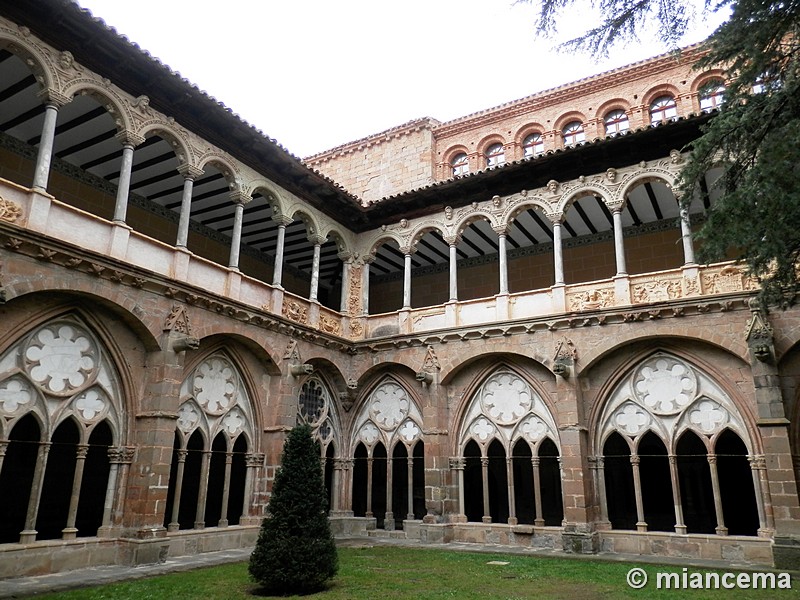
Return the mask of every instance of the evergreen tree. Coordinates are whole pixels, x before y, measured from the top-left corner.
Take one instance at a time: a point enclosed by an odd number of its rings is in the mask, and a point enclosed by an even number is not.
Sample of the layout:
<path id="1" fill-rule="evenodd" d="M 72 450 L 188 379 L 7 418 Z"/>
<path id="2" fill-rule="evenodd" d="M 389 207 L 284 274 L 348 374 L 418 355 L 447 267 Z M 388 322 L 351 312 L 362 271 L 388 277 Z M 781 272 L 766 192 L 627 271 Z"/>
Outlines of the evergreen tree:
<path id="1" fill-rule="evenodd" d="M 268 509 L 270 514 L 263 522 L 257 543 L 250 560 L 249 573 L 254 580 L 261 584 L 265 591 L 272 594 L 306 594 L 324 589 L 326 582 L 336 574 L 338 567 L 337 552 L 326 513 L 327 499 L 320 462 L 319 448 L 313 439 L 309 425 L 298 425 L 291 430 L 286 440 L 280 466 L 276 475 Z"/>
<path id="2" fill-rule="evenodd" d="M 708 170 L 716 166 L 723 171 L 713 190 L 717 197 L 699 233 L 699 261 L 708 263 L 735 255 L 761 283 L 761 303 L 784 307 L 796 303 L 800 289 L 797 266 L 800 255 L 800 187 L 796 173 L 800 163 L 800 0 L 703 0 L 699 6 L 696 0 L 589 0 L 601 13 L 598 26 L 564 44 L 567 49 L 587 50 L 599 58 L 605 56 L 613 45 L 636 39 L 645 26 L 655 22 L 661 40 L 672 48 L 691 24 L 711 11 L 730 10 L 730 16 L 704 44 L 706 55 L 697 66 L 725 68 L 725 103 L 690 148 L 690 157 L 682 173 L 679 190 L 685 203 L 691 200 Z M 517 0 L 540 5 L 537 30 L 546 35 L 554 34 L 560 15 L 577 0 Z"/>

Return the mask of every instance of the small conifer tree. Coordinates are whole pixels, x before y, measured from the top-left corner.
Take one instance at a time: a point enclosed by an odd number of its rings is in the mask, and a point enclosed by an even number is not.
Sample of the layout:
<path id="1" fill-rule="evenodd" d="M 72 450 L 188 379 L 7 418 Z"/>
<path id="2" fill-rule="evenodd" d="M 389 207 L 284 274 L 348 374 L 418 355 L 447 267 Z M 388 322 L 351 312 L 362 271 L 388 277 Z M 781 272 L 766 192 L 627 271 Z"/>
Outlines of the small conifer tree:
<path id="1" fill-rule="evenodd" d="M 251 576 L 267 593 L 284 595 L 312 593 L 324 589 L 327 581 L 335 575 L 338 569 L 337 551 L 327 517 L 327 498 L 320 462 L 320 453 L 308 425 L 298 425 L 290 431 L 285 443 L 280 467 L 277 471 L 268 508 L 269 515 L 263 522 L 256 546 L 250 558 L 249 571 Z"/>

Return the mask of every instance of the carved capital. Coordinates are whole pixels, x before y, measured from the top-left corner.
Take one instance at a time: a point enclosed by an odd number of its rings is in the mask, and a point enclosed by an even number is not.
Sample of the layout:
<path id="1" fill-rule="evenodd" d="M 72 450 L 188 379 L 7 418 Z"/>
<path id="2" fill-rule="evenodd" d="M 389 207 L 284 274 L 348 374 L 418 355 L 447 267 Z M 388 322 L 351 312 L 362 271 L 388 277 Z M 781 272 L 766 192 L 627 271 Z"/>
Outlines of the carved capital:
<path id="1" fill-rule="evenodd" d="M 204 174 L 204 170 L 191 164 L 185 163 L 180 165 L 176 169 L 185 179 L 189 179 L 194 180 L 200 177 Z"/>
<path id="2" fill-rule="evenodd" d="M 141 144 L 145 141 L 144 137 L 132 131 L 128 130 L 121 130 L 114 136 L 123 146 L 128 145 L 135 147 Z"/>

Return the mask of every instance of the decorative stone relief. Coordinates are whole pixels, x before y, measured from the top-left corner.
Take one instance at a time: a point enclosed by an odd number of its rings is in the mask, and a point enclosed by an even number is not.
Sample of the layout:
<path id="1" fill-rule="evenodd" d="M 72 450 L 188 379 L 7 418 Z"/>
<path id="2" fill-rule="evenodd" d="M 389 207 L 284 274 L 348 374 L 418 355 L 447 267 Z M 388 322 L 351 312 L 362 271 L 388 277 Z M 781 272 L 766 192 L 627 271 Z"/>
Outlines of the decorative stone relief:
<path id="1" fill-rule="evenodd" d="M 97 389 L 89 389 L 79 396 L 75 402 L 75 406 L 79 415 L 86 421 L 90 421 L 97 420 L 100 416 L 104 414 L 108 404 L 101 391 Z"/>
<path id="2" fill-rule="evenodd" d="M 649 414 L 640 407 L 632 403 L 626 403 L 617 410 L 612 420 L 618 428 L 633 437 L 648 429 L 651 422 L 651 418 Z"/>
<path id="3" fill-rule="evenodd" d="M 234 402 L 234 395 L 236 391 L 236 384 L 232 367 L 225 360 L 215 357 L 205 361 L 198 367 L 193 381 L 194 395 L 198 403 L 207 411 L 212 414 L 220 414 L 227 410 Z"/>
<path id="4" fill-rule="evenodd" d="M 96 351 L 88 336 L 74 325 L 63 324 L 43 327 L 33 336 L 25 353 L 28 371 L 33 381 L 52 393 L 70 393 L 84 385 L 94 374 L 96 370 L 95 355 Z"/>
<path id="5" fill-rule="evenodd" d="M 568 294 L 569 305 L 571 312 L 603 308 L 614 305 L 614 288 L 599 288 L 571 294 Z"/>
<path id="6" fill-rule="evenodd" d="M 713 434 L 721 430 L 724 425 L 728 422 L 729 418 L 728 412 L 717 403 L 709 399 L 701 399 L 691 408 L 688 414 L 690 422 L 707 434 Z"/>
<path id="7" fill-rule="evenodd" d="M 641 283 L 633 285 L 632 294 L 632 299 L 634 303 L 647 303 L 665 301 L 682 297 L 683 293 L 681 282 L 680 280 L 664 280 Z"/>
<path id="8" fill-rule="evenodd" d="M 755 281 L 745 276 L 743 270 L 733 266 L 729 266 L 722 269 L 717 273 L 707 273 L 703 274 L 703 287 L 705 292 L 709 294 L 727 293 L 732 292 L 746 291 L 755 289 L 757 285 Z"/>
<path id="9" fill-rule="evenodd" d="M 522 431 L 525 437 L 530 441 L 535 443 L 544 438 L 549 431 L 549 427 L 542 419 L 537 416 L 530 416 L 522 425 Z"/>
<path id="10" fill-rule="evenodd" d="M 15 222 L 22 215 L 22 210 L 20 206 L 13 202 L 0 197 L 0 220 L 11 222 Z"/>
<path id="11" fill-rule="evenodd" d="M 351 316 L 356 316 L 362 313 L 362 276 L 364 265 L 351 265 L 348 281 L 347 310 Z M 351 327 L 352 329 L 352 320 Z"/>
<path id="12" fill-rule="evenodd" d="M 329 317 L 325 315 L 320 315 L 320 329 L 325 332 L 335 335 L 341 335 L 341 325 L 339 319 L 333 317 Z"/>
<path id="13" fill-rule="evenodd" d="M 639 399 L 656 414 L 673 414 L 679 411 L 691 402 L 696 391 L 696 380 L 691 370 L 677 360 L 665 357 L 661 357 L 647 362 L 638 371 L 634 379 L 634 387 Z"/>
<path id="14" fill-rule="evenodd" d="M 399 428 L 398 433 L 402 439 L 403 439 L 408 443 L 415 441 L 419 437 L 421 432 L 419 427 L 412 421 L 408 420 Z"/>
<path id="15" fill-rule="evenodd" d="M 433 347 L 429 345 L 427 348 L 426 354 L 424 359 L 420 370 L 426 372 L 430 373 L 441 370 L 441 366 L 438 360 L 438 358 Z"/>
<path id="16" fill-rule="evenodd" d="M 304 325 L 308 323 L 308 308 L 295 300 L 290 299 L 283 302 L 282 312 L 283 316 L 291 320 Z"/>
<path id="17" fill-rule="evenodd" d="M 492 437 L 495 431 L 495 427 L 486 417 L 479 418 L 471 427 L 469 432 L 483 443 L 487 441 L 491 437 Z"/>
<path id="18" fill-rule="evenodd" d="M 484 411 L 499 424 L 513 424 L 529 411 L 532 401 L 529 386 L 521 378 L 510 372 L 502 372 L 492 376 L 487 382 L 484 387 L 481 401 Z"/>
<path id="19" fill-rule="evenodd" d="M 192 335 L 191 324 L 190 326 L 189 318 L 184 306 L 180 305 L 173 305 L 170 313 L 167 317 L 163 329 L 165 331 L 175 331 L 190 336 Z"/>
<path id="20" fill-rule="evenodd" d="M 192 404 L 188 403 L 181 406 L 178 411 L 178 416 L 177 420 L 178 426 L 182 431 L 187 432 L 192 431 L 199 422 L 200 420 L 200 413 Z"/>
<path id="21" fill-rule="evenodd" d="M 227 434 L 232 438 L 236 437 L 243 429 L 244 425 L 246 424 L 246 420 L 239 410 L 235 409 L 225 415 L 222 420 L 223 427 Z"/>
<path id="22" fill-rule="evenodd" d="M 395 383 L 391 382 L 385 382 L 378 387 L 372 396 L 372 402 L 370 408 L 370 415 L 373 421 L 380 427 L 385 430 L 389 430 L 393 429 L 408 415 L 409 407 L 409 399 L 404 389 Z"/>
<path id="23" fill-rule="evenodd" d="M 11 414 L 15 413 L 20 407 L 25 408 L 31 405 L 34 398 L 34 393 L 24 379 L 16 377 L 0 383 L 0 408 L 4 413 Z"/>
<path id="24" fill-rule="evenodd" d="M 360 430 L 358 438 L 362 441 L 368 446 L 370 446 L 378 439 L 380 435 L 378 430 L 372 422 L 367 422 Z"/>

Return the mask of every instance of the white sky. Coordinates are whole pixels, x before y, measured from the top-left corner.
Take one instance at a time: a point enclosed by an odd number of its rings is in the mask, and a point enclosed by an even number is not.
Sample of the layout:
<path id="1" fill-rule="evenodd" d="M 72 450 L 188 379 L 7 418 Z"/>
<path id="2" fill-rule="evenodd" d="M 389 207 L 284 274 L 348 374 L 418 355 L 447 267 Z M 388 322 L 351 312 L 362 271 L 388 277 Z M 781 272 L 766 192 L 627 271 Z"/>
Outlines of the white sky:
<path id="1" fill-rule="evenodd" d="M 534 37 L 534 6 L 501 0 L 139 0 L 79 0 L 80 4 L 278 142 L 300 158 L 428 115 L 442 122 L 662 53 L 669 49 L 654 42 L 628 45 L 598 64 L 588 57 L 559 55 L 552 51 L 553 42 Z M 560 32 L 565 40 L 582 32 L 576 17 L 590 12 L 573 9 L 565 17 Z M 707 23 L 687 37 L 681 45 L 703 40 L 716 25 Z"/>

